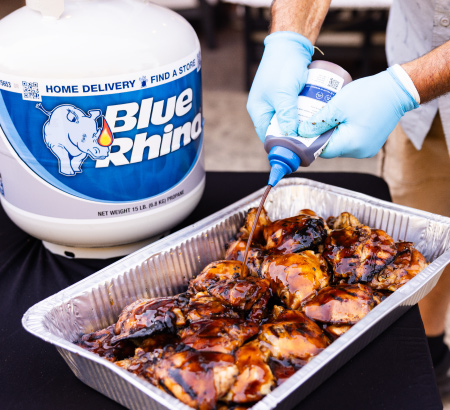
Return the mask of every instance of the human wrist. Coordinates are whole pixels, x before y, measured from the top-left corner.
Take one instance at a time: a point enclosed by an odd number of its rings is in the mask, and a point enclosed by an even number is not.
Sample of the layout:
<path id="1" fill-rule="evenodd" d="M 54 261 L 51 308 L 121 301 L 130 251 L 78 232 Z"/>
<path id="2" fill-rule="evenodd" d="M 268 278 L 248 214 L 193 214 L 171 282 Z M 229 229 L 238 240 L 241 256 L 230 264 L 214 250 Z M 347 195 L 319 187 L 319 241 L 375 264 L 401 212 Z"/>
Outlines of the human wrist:
<path id="1" fill-rule="evenodd" d="M 314 44 L 316 41 L 322 25 L 329 8 L 331 0 L 297 1 L 299 0 L 274 0 L 271 9 L 271 16 L 270 33 L 281 31 L 290 31 L 298 33 L 306 37 Z"/>
<path id="2" fill-rule="evenodd" d="M 402 99 L 403 107 L 406 112 L 419 107 L 420 101 L 420 97 L 418 92 L 414 84 L 411 79 L 406 72 L 402 67 L 398 65 L 393 66 L 388 68 L 387 72 L 399 87 L 401 89 L 403 98 Z"/>
<path id="3" fill-rule="evenodd" d="M 417 89 L 412 80 L 406 71 L 401 65 L 397 64 L 394 65 L 390 67 L 400 81 L 412 97 L 413 97 L 417 104 L 420 104 L 420 96 Z"/>

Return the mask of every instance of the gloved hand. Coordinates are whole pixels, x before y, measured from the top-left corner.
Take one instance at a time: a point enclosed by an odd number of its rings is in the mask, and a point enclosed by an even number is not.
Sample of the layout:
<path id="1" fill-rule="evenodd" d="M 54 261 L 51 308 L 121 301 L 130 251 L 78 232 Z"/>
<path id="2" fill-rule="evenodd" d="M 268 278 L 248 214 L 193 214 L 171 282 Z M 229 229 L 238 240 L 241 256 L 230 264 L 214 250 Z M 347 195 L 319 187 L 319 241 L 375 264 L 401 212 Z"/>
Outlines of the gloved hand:
<path id="1" fill-rule="evenodd" d="M 317 113 L 308 120 L 301 123 L 298 128 L 299 135 L 303 137 L 311 137 L 316 136 L 338 125 L 327 146 L 320 156 L 324 158 L 345 157 L 361 158 L 372 157 L 381 149 L 389 135 L 406 112 L 418 107 L 418 104 L 406 89 L 393 70 L 390 68 L 376 75 L 356 80 L 345 86 Z"/>
<path id="2" fill-rule="evenodd" d="M 247 104 L 247 109 L 253 122 L 259 138 L 264 141 L 266 132 L 273 115 L 277 112 L 277 119 L 281 130 L 285 135 L 296 136 L 298 127 L 297 98 L 307 79 L 307 68 L 310 63 L 314 49 L 312 44 L 306 37 L 294 32 L 283 31 L 270 34 L 264 41 L 265 47 L 264 53 L 251 88 Z"/>

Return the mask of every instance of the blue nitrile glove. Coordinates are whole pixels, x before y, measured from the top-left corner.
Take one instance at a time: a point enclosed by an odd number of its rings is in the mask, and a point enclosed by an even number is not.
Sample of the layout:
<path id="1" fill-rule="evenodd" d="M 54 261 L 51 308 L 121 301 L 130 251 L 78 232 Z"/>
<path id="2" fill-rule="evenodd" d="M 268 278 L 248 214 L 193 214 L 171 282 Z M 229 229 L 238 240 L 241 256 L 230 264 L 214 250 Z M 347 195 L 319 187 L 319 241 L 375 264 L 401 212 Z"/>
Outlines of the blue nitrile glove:
<path id="1" fill-rule="evenodd" d="M 259 138 L 264 142 L 266 131 L 275 112 L 277 113 L 277 118 L 281 131 L 286 135 L 297 135 L 298 122 L 297 105 L 297 98 L 307 79 L 307 68 L 310 63 L 314 49 L 312 43 L 305 37 L 295 32 L 281 31 L 270 34 L 264 41 L 265 47 L 263 55 L 251 88 L 247 104 L 247 109 L 253 122 Z"/>
<path id="2" fill-rule="evenodd" d="M 321 157 L 326 158 L 343 157 L 364 158 L 374 156 L 381 149 L 389 135 L 405 113 L 419 106 L 415 100 L 401 82 L 393 70 L 390 68 L 378 74 L 356 80 L 345 86 L 317 113 L 299 125 L 298 134 L 304 137 L 311 137 L 316 136 L 338 125 Z"/>

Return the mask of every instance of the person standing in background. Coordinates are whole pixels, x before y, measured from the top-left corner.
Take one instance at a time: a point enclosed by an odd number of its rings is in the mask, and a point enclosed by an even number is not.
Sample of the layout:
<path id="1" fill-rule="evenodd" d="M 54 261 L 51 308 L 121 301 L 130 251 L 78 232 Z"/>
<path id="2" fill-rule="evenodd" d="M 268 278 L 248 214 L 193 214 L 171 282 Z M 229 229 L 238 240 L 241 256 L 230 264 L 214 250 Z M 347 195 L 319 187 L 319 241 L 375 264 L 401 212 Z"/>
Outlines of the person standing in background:
<path id="1" fill-rule="evenodd" d="M 324 158 L 345 157 L 364 158 L 376 155 L 380 150 L 380 174 L 388 182 L 393 202 L 450 217 L 450 93 L 450 33 L 450 0 L 392 0 L 386 38 L 386 49 L 389 68 L 381 73 L 356 80 L 345 87 L 319 112 L 299 126 L 296 106 L 297 98 L 305 83 L 315 44 L 330 4 L 331 0 L 275 0 L 272 5 L 270 34 L 265 39 L 265 50 L 250 91 L 247 108 L 259 138 L 263 141 L 270 121 L 276 111 L 279 127 L 286 136 L 313 137 L 337 126 L 329 143 L 321 155 Z M 446 314 L 450 303 L 450 269 L 448 266 L 435 288 L 419 304 L 440 392 L 442 397 L 450 393 L 450 350 L 444 342 Z"/>

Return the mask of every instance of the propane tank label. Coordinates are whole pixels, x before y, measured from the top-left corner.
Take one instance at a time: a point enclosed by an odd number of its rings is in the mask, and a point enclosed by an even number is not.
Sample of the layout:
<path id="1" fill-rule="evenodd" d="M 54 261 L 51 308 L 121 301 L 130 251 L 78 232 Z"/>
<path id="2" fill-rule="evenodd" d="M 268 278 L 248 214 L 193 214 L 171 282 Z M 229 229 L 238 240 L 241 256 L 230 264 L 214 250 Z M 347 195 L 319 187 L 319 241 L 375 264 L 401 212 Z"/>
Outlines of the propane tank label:
<path id="1" fill-rule="evenodd" d="M 68 194 L 88 200 L 107 203 L 136 201 L 157 196 L 171 189 L 185 179 L 196 163 L 200 155 L 203 133 L 201 97 L 201 65 L 199 50 L 182 60 L 169 65 L 141 72 L 111 77 L 69 80 L 24 78 L 0 74 L 0 125 L 6 137 L 8 146 L 23 161 L 23 165 L 54 187 Z"/>

